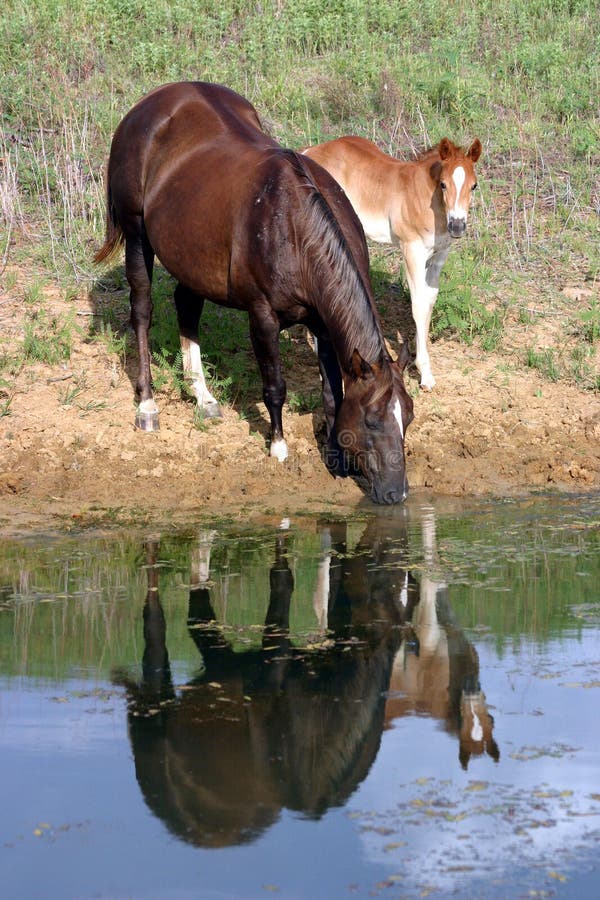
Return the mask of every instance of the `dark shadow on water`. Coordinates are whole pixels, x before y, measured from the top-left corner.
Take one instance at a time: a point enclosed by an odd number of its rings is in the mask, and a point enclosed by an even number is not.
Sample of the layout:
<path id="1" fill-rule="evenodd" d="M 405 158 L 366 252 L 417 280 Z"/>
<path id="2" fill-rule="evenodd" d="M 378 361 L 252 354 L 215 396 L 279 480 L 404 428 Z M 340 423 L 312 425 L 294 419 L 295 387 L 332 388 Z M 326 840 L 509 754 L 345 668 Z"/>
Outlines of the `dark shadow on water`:
<path id="1" fill-rule="evenodd" d="M 353 550 L 349 550 L 346 523 L 324 522 L 319 526 L 321 552 L 313 596 L 317 635 L 307 647 L 291 641 L 288 618 L 295 584 L 288 557 L 289 533 L 275 532 L 268 598 L 260 647 L 235 651 L 214 615 L 210 585 L 210 536 L 203 535 L 191 550 L 191 584 L 187 624 L 203 665 L 199 675 L 176 689 L 170 669 L 165 620 L 160 600 L 157 540 L 146 543 L 148 591 L 144 608 L 144 651 L 141 681 L 114 676 L 127 689 L 129 732 L 138 783 L 148 806 L 179 839 L 203 847 L 224 847 L 253 841 L 273 824 L 285 808 L 318 819 L 330 808 L 343 805 L 370 772 L 384 733 L 400 715 L 432 715 L 458 738 L 460 763 L 465 769 L 471 758 L 487 753 L 498 761 L 499 751 L 492 734 L 493 723 L 480 688 L 478 654 L 454 619 L 446 587 L 424 577 L 417 581 L 411 572 L 407 529 L 403 513 L 371 520 Z M 434 524 L 423 543 L 435 554 Z"/>

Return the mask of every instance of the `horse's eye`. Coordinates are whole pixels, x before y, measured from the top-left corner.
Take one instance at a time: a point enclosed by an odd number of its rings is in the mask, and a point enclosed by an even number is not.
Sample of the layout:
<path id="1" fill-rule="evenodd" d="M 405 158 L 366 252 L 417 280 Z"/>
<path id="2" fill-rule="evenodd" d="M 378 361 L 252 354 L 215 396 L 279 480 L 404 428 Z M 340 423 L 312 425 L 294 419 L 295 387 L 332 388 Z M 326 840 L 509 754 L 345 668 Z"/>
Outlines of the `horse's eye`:
<path id="1" fill-rule="evenodd" d="M 381 430 L 382 424 L 380 420 L 371 416 L 365 416 L 365 425 L 369 430 L 374 431 Z"/>
<path id="2" fill-rule="evenodd" d="M 441 181 L 440 184 L 440 186 L 443 192 L 444 191 L 447 189 L 447 186 L 445 182 Z"/>
<path id="3" fill-rule="evenodd" d="M 478 186 L 478 182 L 474 183 L 472 187 L 471 186 L 471 191 L 475 191 Z"/>

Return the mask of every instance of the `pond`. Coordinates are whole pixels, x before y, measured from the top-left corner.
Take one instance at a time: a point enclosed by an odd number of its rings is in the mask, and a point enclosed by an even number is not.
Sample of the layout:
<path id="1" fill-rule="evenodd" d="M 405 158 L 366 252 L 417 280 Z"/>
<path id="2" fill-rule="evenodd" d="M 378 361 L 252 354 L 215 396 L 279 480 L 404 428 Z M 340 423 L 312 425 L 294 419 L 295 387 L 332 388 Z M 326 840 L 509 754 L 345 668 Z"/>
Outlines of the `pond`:
<path id="1" fill-rule="evenodd" d="M 349 520 L 298 518 L 247 527 L 214 521 L 179 527 L 36 534 L 5 540 L 0 547 L 0 853 L 3 897 L 12 898 L 166 898 L 514 897 L 597 897 L 600 886 L 597 858 L 600 835 L 600 496 L 539 497 L 501 502 L 411 500 L 403 509 L 365 509 Z"/>

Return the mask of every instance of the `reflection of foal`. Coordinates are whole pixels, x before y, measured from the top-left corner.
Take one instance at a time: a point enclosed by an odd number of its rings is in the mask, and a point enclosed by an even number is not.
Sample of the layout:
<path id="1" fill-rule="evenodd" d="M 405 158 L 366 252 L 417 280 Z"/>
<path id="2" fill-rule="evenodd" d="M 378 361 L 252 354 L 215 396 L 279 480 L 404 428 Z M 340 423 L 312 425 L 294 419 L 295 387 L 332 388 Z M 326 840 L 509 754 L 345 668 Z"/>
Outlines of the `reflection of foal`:
<path id="1" fill-rule="evenodd" d="M 344 189 L 358 216 L 368 237 L 377 242 L 401 244 L 416 330 L 416 364 L 421 374 L 421 388 L 432 389 L 435 383 L 430 364 L 427 341 L 432 311 L 438 294 L 441 270 L 449 253 L 452 240 L 464 235 L 473 190 L 477 185 L 475 165 L 481 153 L 481 142 L 476 138 L 466 152 L 445 138 L 414 161 L 399 161 L 385 154 L 373 143 L 360 137 L 349 136 L 307 148 L 303 152 L 323 166 Z"/>
<path id="2" fill-rule="evenodd" d="M 396 717 L 414 714 L 427 714 L 444 722 L 447 730 L 459 736 L 459 761 L 466 770 L 471 756 L 479 756 L 485 752 L 497 762 L 500 753 L 493 735 L 493 718 L 487 708 L 486 699 L 479 682 L 479 660 L 477 652 L 457 623 L 450 605 L 448 586 L 423 573 L 418 586 L 418 601 L 410 614 L 414 640 L 404 640 L 395 658 L 385 719 L 388 724 Z M 429 571 L 435 563 L 436 543 L 433 513 L 423 517 L 423 539 L 426 567 Z"/>
<path id="3" fill-rule="evenodd" d="M 443 721 L 447 730 L 459 737 L 459 760 L 465 769 L 470 758 L 487 752 L 496 762 L 499 758 L 499 749 L 493 737 L 493 719 L 480 686 L 478 653 L 456 622 L 449 601 L 447 586 L 424 572 L 418 583 L 406 569 L 407 552 L 398 541 L 399 527 L 392 519 L 388 524 L 374 520 L 367 528 L 361 538 L 354 556 L 347 557 L 344 537 L 339 537 L 346 525 L 329 526 L 320 533 L 323 550 L 313 603 L 321 628 L 332 626 L 326 603 L 338 590 L 333 581 L 333 559 L 340 554 L 346 556 L 342 564 L 348 575 L 345 591 L 368 591 L 371 602 L 378 596 L 390 596 L 402 614 L 405 631 L 394 660 L 385 713 L 386 724 L 389 728 L 395 718 L 413 714 L 425 714 Z M 430 572 L 435 564 L 435 522 L 432 514 L 424 516 L 422 528 L 426 570 Z M 379 572 L 374 560 L 381 565 Z"/>

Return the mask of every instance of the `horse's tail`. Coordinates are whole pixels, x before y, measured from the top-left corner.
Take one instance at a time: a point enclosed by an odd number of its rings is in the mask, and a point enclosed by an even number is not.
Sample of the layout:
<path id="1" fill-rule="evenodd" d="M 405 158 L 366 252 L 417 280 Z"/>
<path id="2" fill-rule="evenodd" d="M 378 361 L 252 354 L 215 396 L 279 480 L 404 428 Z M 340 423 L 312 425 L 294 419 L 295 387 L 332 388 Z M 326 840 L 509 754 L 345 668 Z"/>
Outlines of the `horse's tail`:
<path id="1" fill-rule="evenodd" d="M 117 220 L 115 208 L 112 199 L 112 192 L 109 184 L 107 188 L 106 234 L 104 243 L 100 249 L 96 252 L 93 258 L 94 263 L 98 264 L 110 259 L 115 255 L 124 241 L 124 234 L 120 225 Z"/>

